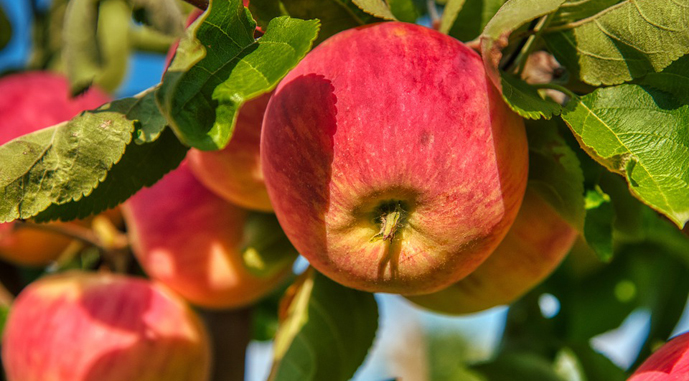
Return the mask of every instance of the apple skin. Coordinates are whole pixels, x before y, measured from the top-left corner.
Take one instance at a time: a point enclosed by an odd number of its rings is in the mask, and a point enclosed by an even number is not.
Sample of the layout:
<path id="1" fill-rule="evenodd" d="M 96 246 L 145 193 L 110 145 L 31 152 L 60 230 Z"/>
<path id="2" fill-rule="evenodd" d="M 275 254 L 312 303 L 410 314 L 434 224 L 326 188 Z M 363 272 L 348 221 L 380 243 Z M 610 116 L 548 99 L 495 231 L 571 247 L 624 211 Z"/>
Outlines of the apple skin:
<path id="1" fill-rule="evenodd" d="M 637 369 L 627 381 L 680 381 L 689 379 L 689 332 L 684 333 L 675 337 L 663 345 L 644 361 L 638 369 Z"/>
<path id="2" fill-rule="evenodd" d="M 224 149 L 216 151 L 203 151 L 191 149 L 187 157 L 191 169 L 198 179 L 208 188 L 223 198 L 239 206 L 249 209 L 270 212 L 272 208 L 265 185 L 260 159 L 260 139 L 263 116 L 271 94 L 266 94 L 245 103 L 239 111 L 233 136 L 228 144 Z"/>
<path id="3" fill-rule="evenodd" d="M 35 71 L 9 75 L 0 78 L 0 146 L 20 136 L 69 120 L 84 110 L 96 108 L 110 101 L 110 97 L 99 89 L 92 88 L 78 97 L 70 98 L 68 80 L 59 74 L 47 72 Z M 13 223 L 0 223 L 0 258 L 24 266 L 42 266 L 57 258 L 67 247 L 72 240 L 60 234 L 34 229 L 25 229 L 13 230 Z M 64 223 L 54 222 L 53 224 L 59 225 Z"/>
<path id="4" fill-rule="evenodd" d="M 8 381 L 204 381 L 208 379 L 211 355 L 208 337 L 199 319 L 185 302 L 162 286 L 141 278 L 102 273 L 69 272 L 40 278 L 21 292 L 13 305 L 6 324 L 2 344 L 2 358 Z"/>
<path id="5" fill-rule="evenodd" d="M 487 78 L 479 55 L 453 38 L 419 25 L 388 22 L 344 31 L 328 39 L 308 54 L 279 84 L 265 114 L 261 140 L 261 159 L 268 193 L 281 225 L 296 248 L 316 269 L 345 286 L 367 291 L 409 294 L 429 293 L 442 289 L 468 275 L 491 253 L 507 232 L 518 211 L 526 185 L 528 166 L 527 143 L 522 119 L 511 111 Z M 403 212 L 395 234 L 385 240 L 374 238 L 381 229 L 383 215 L 390 221 L 392 205 L 399 203 Z"/>
<path id="6" fill-rule="evenodd" d="M 526 293 L 546 278 L 561 262 L 573 246 L 578 234 L 576 230 L 563 220 L 551 206 L 535 190 L 527 189 L 522 205 L 514 223 L 504 239 L 492 254 L 469 276 L 445 289 L 431 294 L 406 297 L 413 303 L 437 312 L 448 314 L 463 314 L 477 312 L 500 305 L 509 304 Z"/>
<path id="7" fill-rule="evenodd" d="M 269 232 L 262 233 L 248 227 L 247 223 L 253 214 L 218 197 L 200 183 L 191 172 L 185 160 L 180 167 L 168 174 L 152 187 L 143 189 L 124 203 L 122 208 L 134 254 L 148 275 L 158 280 L 194 304 L 209 308 L 232 308 L 248 305 L 272 291 L 292 273 L 291 266 L 297 255 L 280 229 L 274 216 L 267 215 L 275 221 L 271 234 L 282 236 L 284 245 L 278 245 L 278 257 L 264 273 L 253 272 L 244 259 L 252 240 L 270 241 Z"/>

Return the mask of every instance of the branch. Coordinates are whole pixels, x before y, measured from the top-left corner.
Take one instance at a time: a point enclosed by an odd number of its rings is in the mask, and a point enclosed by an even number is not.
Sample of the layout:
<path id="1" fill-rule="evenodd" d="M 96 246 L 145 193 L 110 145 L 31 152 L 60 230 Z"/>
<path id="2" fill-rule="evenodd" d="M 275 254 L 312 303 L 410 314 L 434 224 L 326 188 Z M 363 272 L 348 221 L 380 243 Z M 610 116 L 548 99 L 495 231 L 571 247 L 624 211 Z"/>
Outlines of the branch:
<path id="1" fill-rule="evenodd" d="M 246 350 L 251 338 L 251 308 L 232 310 L 214 310 L 200 309 L 201 316 L 208 330 L 211 342 L 214 361 L 211 372 L 211 381 L 243 381 L 245 376 L 245 364 Z"/>

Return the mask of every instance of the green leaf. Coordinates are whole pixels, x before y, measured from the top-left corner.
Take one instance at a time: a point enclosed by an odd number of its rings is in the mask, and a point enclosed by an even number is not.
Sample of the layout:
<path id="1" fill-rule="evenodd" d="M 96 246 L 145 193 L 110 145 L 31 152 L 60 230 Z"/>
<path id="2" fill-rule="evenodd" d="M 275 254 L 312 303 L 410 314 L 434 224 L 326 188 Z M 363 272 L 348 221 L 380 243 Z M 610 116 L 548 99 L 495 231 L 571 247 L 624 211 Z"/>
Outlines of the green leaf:
<path id="1" fill-rule="evenodd" d="M 13 33 L 12 32 L 12 25 L 5 13 L 2 7 L 0 5 L 0 49 L 2 49 L 11 41 Z"/>
<path id="2" fill-rule="evenodd" d="M 89 87 L 93 82 L 111 93 L 117 88 L 124 77 L 126 70 L 129 53 L 128 31 L 131 20 L 131 10 L 125 0 L 74 0 L 69 2 L 66 10 L 63 34 L 64 42 L 63 51 L 67 74 L 73 93 L 80 93 Z"/>
<path id="3" fill-rule="evenodd" d="M 134 121 L 135 129 L 133 134 L 135 138 L 126 147 L 121 159 L 108 171 L 107 176 L 90 194 L 79 199 L 62 204 L 54 204 L 34 217 L 35 221 L 40 222 L 59 219 L 64 221 L 79 218 L 84 218 L 116 206 L 135 194 L 141 188 L 151 186 L 169 172 L 177 167 L 185 157 L 189 147 L 182 145 L 171 130 L 166 128 L 166 121 L 159 111 L 155 103 L 154 91 L 150 90 L 136 98 L 128 98 L 120 101 L 124 109 L 129 108 L 127 115 L 128 119 Z"/>
<path id="4" fill-rule="evenodd" d="M 266 278 L 274 276 L 279 272 L 290 266 L 296 259 L 299 254 L 285 235 L 274 213 L 250 212 L 247 217 L 244 229 L 244 235 L 241 248 L 243 264 L 252 275 Z"/>
<path id="5" fill-rule="evenodd" d="M 382 21 L 380 19 L 368 14 L 355 5 L 351 0 L 282 0 L 281 2 L 284 8 L 290 16 L 302 19 L 309 19 L 316 18 L 320 20 L 321 24 L 321 29 L 317 39 L 314 43 L 316 45 L 323 41 L 329 37 L 344 30 L 375 22 Z"/>
<path id="6" fill-rule="evenodd" d="M 678 100 L 664 92 L 635 85 L 622 85 L 614 87 L 599 89 L 579 99 L 573 100 L 574 110 L 563 113 L 562 117 L 577 137 L 586 152 L 607 168 L 626 177 L 632 194 L 655 209 L 664 214 L 679 226 L 683 226 L 689 218 L 689 167 L 689 131 L 686 127 L 689 122 L 689 106 L 680 104 Z"/>
<path id="7" fill-rule="evenodd" d="M 614 364 L 605 356 L 593 350 L 588 343 L 568 343 L 570 353 L 576 357 L 587 381 L 622 381 L 626 380 L 627 376 L 625 372 Z"/>
<path id="8" fill-rule="evenodd" d="M 689 0 L 658 1 L 654 0 L 626 0 L 582 20 L 552 28 L 545 31 L 544 37 L 550 50 L 561 63 L 585 82 L 596 86 L 620 84 L 651 72 L 659 72 L 675 60 L 689 52 L 689 4 Z"/>
<path id="9" fill-rule="evenodd" d="M 396 18 L 391 11 L 387 4 L 384 0 L 352 0 L 352 2 L 366 12 L 374 16 L 385 19 L 390 20 L 396 20 Z"/>
<path id="10" fill-rule="evenodd" d="M 498 381 L 507 380 L 528 380 L 551 381 L 565 381 L 555 371 L 552 363 L 546 358 L 537 354 L 524 351 L 510 351 L 502 353 L 492 362 L 474 366 L 473 369 L 486 376 L 488 380 L 494 380 Z"/>
<path id="11" fill-rule="evenodd" d="M 377 328 L 378 315 L 376 302 L 372 294 L 351 289 L 338 284 L 310 268 L 297 280 L 287 295 L 286 318 L 281 322 L 275 341 L 274 362 L 269 381 L 349 380 L 364 360 L 374 339 Z"/>
<path id="12" fill-rule="evenodd" d="M 683 103 L 688 103 L 689 97 L 689 55 L 685 55 L 676 61 L 659 73 L 649 73 L 637 82 L 644 87 L 650 87 L 670 93 L 676 98 L 680 100 L 684 100 Z"/>
<path id="13" fill-rule="evenodd" d="M 553 122 L 540 121 L 527 123 L 527 134 L 529 146 L 529 187 L 536 190 L 567 222 L 582 233 L 584 229 L 584 221 L 586 213 L 584 202 L 584 176 L 578 159 L 575 152 L 570 148 L 558 132 L 557 127 Z"/>
<path id="14" fill-rule="evenodd" d="M 505 3 L 488 23 L 480 36 L 482 56 L 487 73 L 497 88 L 501 89 L 500 76 L 498 72 L 498 66 L 502 55 L 502 51 L 508 44 L 508 37 L 513 31 L 528 22 L 544 15 L 549 14 L 557 10 L 564 0 L 512 0 Z"/>
<path id="15" fill-rule="evenodd" d="M 400 21 L 406 22 L 413 23 L 420 17 L 419 12 L 415 5 L 413 0 L 387 0 L 388 5 L 393 15 Z"/>
<path id="16" fill-rule="evenodd" d="M 252 14 L 252 15 L 258 26 L 265 30 L 266 29 L 271 19 L 283 16 L 289 16 L 281 0 L 251 0 L 249 4 L 249 8 Z"/>
<path id="17" fill-rule="evenodd" d="M 530 85 L 518 78 L 502 72 L 501 76 L 502 92 L 503 98 L 513 111 L 525 118 L 532 119 L 538 119 L 542 118 L 549 119 L 554 115 L 559 115 L 563 110 L 564 107 L 549 98 L 543 98 L 539 93 L 537 88 Z"/>
<path id="18" fill-rule="evenodd" d="M 67 122 L 26 135 L 0 146 L 0 196 L 0 222 L 30 218 L 54 204 L 63 204 L 75 200 L 79 200 L 88 195 L 102 182 L 115 163 L 121 160 L 127 145 L 131 142 L 136 120 L 130 113 L 136 114 L 138 102 L 129 98 L 112 102 L 92 111 L 87 111 Z"/>
<path id="19" fill-rule="evenodd" d="M 469 41 L 478 37 L 481 33 L 488 22 L 496 13 L 506 0 L 449 0 L 443 12 L 441 22 L 440 31 L 458 39 L 462 41 Z"/>
<path id="20" fill-rule="evenodd" d="M 309 50 L 318 32 L 319 22 L 314 20 L 307 21 L 284 17 L 273 19 L 262 37 L 254 40 L 255 23 L 240 0 L 214 1 L 209 8 L 190 28 L 187 37 L 181 41 L 174 60 L 164 76 L 162 85 L 157 94 L 157 100 L 173 129 L 183 143 L 204 150 L 216 150 L 224 147 L 232 136 L 238 110 L 243 103 L 273 89 L 281 78 L 298 63 Z"/>
<path id="21" fill-rule="evenodd" d="M 551 27 L 560 25 L 590 17 L 620 2 L 620 0 L 566 0 L 560 7 L 558 11 L 554 15 L 549 25 Z"/>
<path id="22" fill-rule="evenodd" d="M 585 202 L 586 214 L 584 224 L 584 237 L 586 241 L 602 261 L 608 262 L 612 259 L 613 253 L 613 230 L 614 210 L 610 201 L 610 197 L 606 194 L 598 187 L 595 189 L 586 191 Z"/>

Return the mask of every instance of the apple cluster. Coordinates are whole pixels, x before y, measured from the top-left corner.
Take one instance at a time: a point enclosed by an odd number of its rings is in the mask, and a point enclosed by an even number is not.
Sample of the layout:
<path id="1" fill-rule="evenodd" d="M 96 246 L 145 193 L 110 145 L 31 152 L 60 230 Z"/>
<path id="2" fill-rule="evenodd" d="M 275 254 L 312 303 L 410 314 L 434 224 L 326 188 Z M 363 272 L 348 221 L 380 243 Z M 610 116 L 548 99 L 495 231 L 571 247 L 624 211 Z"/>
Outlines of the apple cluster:
<path id="1" fill-rule="evenodd" d="M 272 92 L 242 105 L 231 142 L 222 150 L 209 152 L 190 149 L 183 163 L 152 187 L 141 190 L 120 207 L 132 251 L 148 279 L 105 272 L 68 272 L 47 276 L 29 285 L 14 302 L 3 339 L 2 355 L 9 380 L 206 380 L 211 360 L 207 331 L 190 305 L 213 309 L 239 308 L 256 302 L 289 278 L 298 252 L 318 271 L 346 286 L 366 291 L 401 294 L 420 306 L 448 314 L 469 313 L 512 302 L 544 279 L 566 255 L 578 234 L 533 190 L 527 189 L 528 149 L 523 121 L 506 104 L 485 73 L 480 55 L 460 42 L 426 27 L 398 22 L 387 22 L 343 31 L 320 44 L 295 67 Z M 0 83 L 0 143 L 61 121 L 106 102 L 108 97 L 96 89 L 70 100 L 65 78 L 38 72 L 4 77 Z M 0 224 L 0 255 L 23 265 L 43 265 L 58 258 L 71 239 L 41 230 L 18 229 Z M 26 102 L 17 108 L 17 98 Z"/>

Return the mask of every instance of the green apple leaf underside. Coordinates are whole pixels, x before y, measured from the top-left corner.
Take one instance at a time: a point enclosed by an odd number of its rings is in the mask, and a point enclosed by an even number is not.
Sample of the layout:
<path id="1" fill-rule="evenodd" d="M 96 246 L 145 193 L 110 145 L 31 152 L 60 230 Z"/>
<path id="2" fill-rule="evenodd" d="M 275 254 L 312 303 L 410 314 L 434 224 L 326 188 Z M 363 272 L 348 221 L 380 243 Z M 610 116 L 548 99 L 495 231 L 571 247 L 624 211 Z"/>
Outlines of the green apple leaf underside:
<path id="1" fill-rule="evenodd" d="M 579 160 L 574 152 L 559 134 L 555 124 L 551 121 L 540 121 L 527 124 L 527 135 L 529 147 L 529 176 L 528 185 L 539 193 L 554 209 L 562 218 L 579 231 L 583 233 L 584 223 L 586 212 L 584 206 L 584 177 Z"/>
<path id="2" fill-rule="evenodd" d="M 554 115 L 560 115 L 564 107 L 549 98 L 543 98 L 536 88 L 517 78 L 508 74 L 502 72 L 501 79 L 503 98 L 512 110 L 524 118 L 531 119 L 538 119 L 542 118 L 549 119 Z"/>
<path id="3" fill-rule="evenodd" d="M 4 11 L 0 6 L 0 49 L 3 49 L 11 40 L 13 36 L 12 25 Z"/>
<path id="4" fill-rule="evenodd" d="M 411 23 L 415 23 L 419 16 L 419 12 L 415 5 L 414 0 L 387 0 L 388 7 L 397 20 Z"/>
<path id="5" fill-rule="evenodd" d="M 505 0 L 449 0 L 444 8 L 440 27 L 440 31 L 460 40 L 461 41 L 469 41 L 478 37 L 481 33 L 488 22 L 505 2 Z"/>
<path id="6" fill-rule="evenodd" d="M 576 136 L 585 151 L 609 170 L 625 176 L 632 194 L 669 218 L 681 228 L 689 218 L 689 128 L 689 105 L 682 104 L 674 97 L 665 92 L 637 85 L 627 84 L 598 90 L 579 99 L 572 100 L 574 106 L 572 111 L 564 113 L 562 117 Z"/>
<path id="7" fill-rule="evenodd" d="M 508 44 L 508 36 L 516 29 L 528 22 L 544 15 L 555 12 L 565 0 L 511 0 L 504 4 L 487 24 L 480 37 L 481 47 L 481 53 L 486 71 L 496 87 L 501 88 L 501 83 L 498 68 L 502 55 L 502 51 Z"/>
<path id="8" fill-rule="evenodd" d="M 126 145 L 130 143 L 135 122 L 127 118 L 127 114 L 133 106 L 129 100 L 111 102 L 94 111 L 87 111 L 67 122 L 26 135 L 0 146 L 0 196 L 0 222 L 5 222 L 20 218 L 31 218 L 52 204 L 59 204 L 79 199 L 88 194 L 106 177 L 108 171 L 123 155 Z"/>
<path id="9" fill-rule="evenodd" d="M 383 0 L 352 0 L 353 3 L 366 12 L 374 16 L 382 18 L 388 20 L 397 20 L 395 16 L 391 11 L 387 3 Z"/>
<path id="10" fill-rule="evenodd" d="M 85 217 L 114 206 L 126 199 L 144 186 L 151 185 L 180 163 L 187 149 L 182 146 L 170 130 L 162 130 L 166 120 L 157 111 L 152 91 L 137 98 L 128 98 L 112 102 L 92 111 L 87 111 L 67 122 L 20 137 L 0 147 L 0 195 L 0 222 L 36 217 L 40 222 L 59 218 L 65 220 Z M 149 136 L 147 144 L 137 144 L 133 136 Z M 160 137 L 151 143 L 154 136 Z"/>
<path id="11" fill-rule="evenodd" d="M 247 9 L 243 8 L 241 0 L 214 1 L 207 10 L 190 28 L 186 38 L 181 41 L 174 61 L 164 76 L 162 85 L 157 94 L 158 103 L 170 122 L 172 128 L 183 143 L 204 150 L 215 150 L 223 148 L 232 136 L 238 110 L 244 102 L 272 90 L 280 79 L 301 60 L 310 49 L 319 29 L 319 23 L 316 19 L 307 21 L 284 17 L 273 19 L 262 37 L 254 40 L 255 23 Z"/>
<path id="12" fill-rule="evenodd" d="M 376 301 L 371 293 L 359 291 L 339 285 L 314 270 L 310 267 L 295 284 L 297 288 L 287 310 L 287 316 L 280 326 L 275 339 L 274 362 L 269 381 L 317 381 L 321 380 L 344 381 L 349 380 L 364 360 L 373 342 L 378 325 L 378 314 Z"/>
<path id="13" fill-rule="evenodd" d="M 592 16 L 573 22 L 561 25 L 552 25 L 545 31 L 544 38 L 550 50 L 560 62 L 585 82 L 596 86 L 620 84 L 651 72 L 659 72 L 675 60 L 689 52 L 689 0 L 658 1 L 654 0 L 627 0 L 603 10 Z"/>

